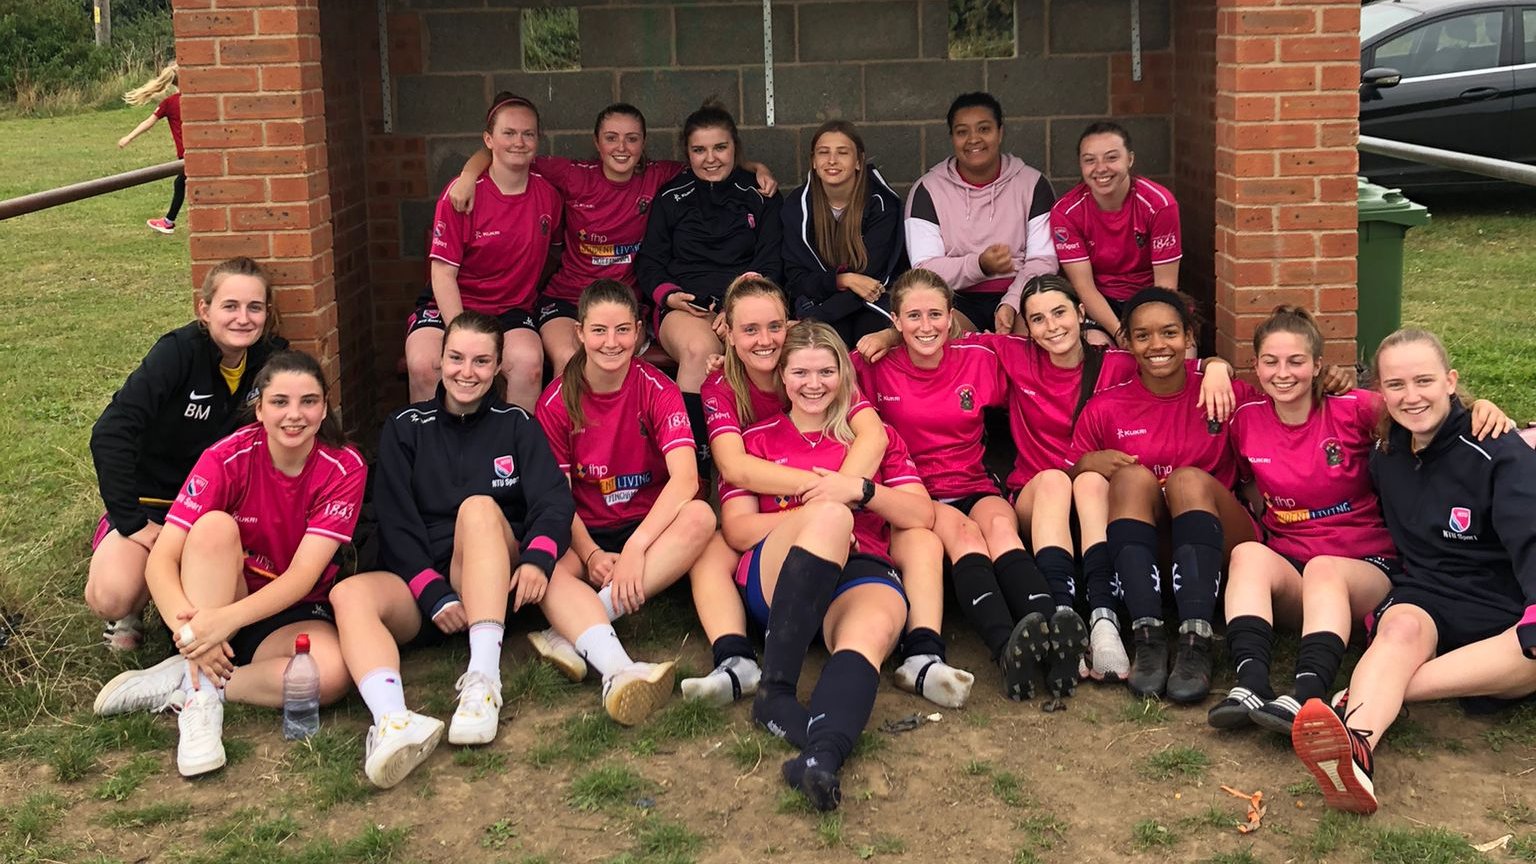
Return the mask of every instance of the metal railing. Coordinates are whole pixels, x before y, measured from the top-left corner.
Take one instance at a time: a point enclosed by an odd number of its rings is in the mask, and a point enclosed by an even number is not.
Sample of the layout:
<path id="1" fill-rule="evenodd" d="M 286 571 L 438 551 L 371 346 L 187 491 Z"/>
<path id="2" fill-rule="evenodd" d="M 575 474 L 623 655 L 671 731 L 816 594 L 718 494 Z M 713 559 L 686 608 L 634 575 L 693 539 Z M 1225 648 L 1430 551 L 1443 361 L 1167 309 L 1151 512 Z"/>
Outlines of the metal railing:
<path id="1" fill-rule="evenodd" d="M 171 162 L 86 181 L 46 191 L 0 201 L 0 220 L 16 217 L 60 205 L 69 203 L 174 176 L 183 170 L 184 160 Z"/>
<path id="2" fill-rule="evenodd" d="M 1394 141 L 1361 135 L 1357 147 L 1361 151 L 1423 164 L 1432 165 L 1525 185 L 1536 186 L 1536 166 Z"/>

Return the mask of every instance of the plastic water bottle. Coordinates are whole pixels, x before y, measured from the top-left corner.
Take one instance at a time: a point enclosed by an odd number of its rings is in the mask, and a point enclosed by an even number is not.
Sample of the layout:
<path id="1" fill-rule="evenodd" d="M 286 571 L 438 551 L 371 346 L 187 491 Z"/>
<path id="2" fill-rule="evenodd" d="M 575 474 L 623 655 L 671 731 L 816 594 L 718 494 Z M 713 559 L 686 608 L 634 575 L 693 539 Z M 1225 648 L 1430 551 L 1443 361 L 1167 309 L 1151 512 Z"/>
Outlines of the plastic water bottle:
<path id="1" fill-rule="evenodd" d="M 306 739 L 319 731 L 319 695 L 320 689 L 318 669 L 310 653 L 310 641 L 307 634 L 299 634 L 295 641 L 295 653 L 284 671 L 283 686 L 284 697 L 283 716 L 283 737 L 289 740 Z"/>

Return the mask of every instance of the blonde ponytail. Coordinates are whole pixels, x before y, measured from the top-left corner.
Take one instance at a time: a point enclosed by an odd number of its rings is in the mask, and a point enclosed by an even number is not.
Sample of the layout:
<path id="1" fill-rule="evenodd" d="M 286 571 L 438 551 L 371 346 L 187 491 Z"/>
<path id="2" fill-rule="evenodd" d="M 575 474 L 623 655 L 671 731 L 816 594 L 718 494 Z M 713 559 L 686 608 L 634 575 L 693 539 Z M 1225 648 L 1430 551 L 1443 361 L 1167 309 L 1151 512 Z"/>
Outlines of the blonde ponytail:
<path id="1" fill-rule="evenodd" d="M 178 65 L 173 61 L 161 70 L 155 77 L 139 87 L 125 93 L 122 98 L 128 105 L 140 106 L 163 99 L 176 89 L 178 81 Z"/>

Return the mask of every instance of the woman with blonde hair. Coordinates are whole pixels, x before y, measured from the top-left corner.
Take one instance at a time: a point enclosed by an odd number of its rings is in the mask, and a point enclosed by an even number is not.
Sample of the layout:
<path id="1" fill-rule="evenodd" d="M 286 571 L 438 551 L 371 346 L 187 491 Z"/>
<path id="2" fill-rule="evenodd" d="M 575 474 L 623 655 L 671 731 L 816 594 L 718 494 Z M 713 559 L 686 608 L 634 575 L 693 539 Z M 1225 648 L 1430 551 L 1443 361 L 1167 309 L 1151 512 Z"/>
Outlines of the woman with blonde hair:
<path id="1" fill-rule="evenodd" d="M 167 120 L 178 160 L 185 158 L 183 139 L 177 64 L 173 62 L 166 66 L 154 77 L 139 87 L 125 93 L 122 98 L 128 105 L 141 106 L 158 100 L 155 110 L 130 132 L 118 140 L 117 147 L 123 148 L 152 127 L 161 117 Z M 185 198 L 186 178 L 185 171 L 180 171 L 174 179 L 172 198 L 165 216 L 146 220 L 146 226 L 162 234 L 174 234 L 176 220 Z"/>

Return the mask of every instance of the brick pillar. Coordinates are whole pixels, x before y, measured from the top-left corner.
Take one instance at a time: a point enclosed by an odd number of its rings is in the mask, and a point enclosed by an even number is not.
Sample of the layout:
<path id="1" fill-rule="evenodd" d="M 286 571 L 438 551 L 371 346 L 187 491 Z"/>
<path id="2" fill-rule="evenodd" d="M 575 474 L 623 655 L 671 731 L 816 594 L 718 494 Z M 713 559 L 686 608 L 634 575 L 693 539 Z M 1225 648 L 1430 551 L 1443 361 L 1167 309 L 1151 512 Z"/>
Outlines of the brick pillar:
<path id="1" fill-rule="evenodd" d="M 173 21 L 180 75 L 190 210 L 190 252 L 194 284 L 199 284 L 210 267 L 228 257 L 245 254 L 260 261 L 274 277 L 282 333 L 296 347 L 318 357 L 336 394 L 339 369 L 332 235 L 320 53 L 318 0 L 176 0 Z"/>
<path id="2" fill-rule="evenodd" d="M 1357 306 L 1355 174 L 1357 169 L 1359 4 L 1353 0 L 1273 0 L 1267 6 L 1250 0 L 1217 0 L 1215 251 L 1217 349 L 1243 366 L 1252 360 L 1250 341 L 1254 327 L 1280 302 L 1302 305 L 1316 313 L 1327 343 L 1324 356 L 1331 362 L 1354 362 Z"/>

